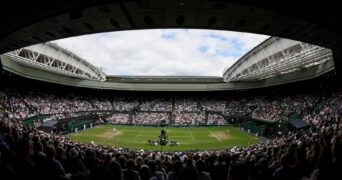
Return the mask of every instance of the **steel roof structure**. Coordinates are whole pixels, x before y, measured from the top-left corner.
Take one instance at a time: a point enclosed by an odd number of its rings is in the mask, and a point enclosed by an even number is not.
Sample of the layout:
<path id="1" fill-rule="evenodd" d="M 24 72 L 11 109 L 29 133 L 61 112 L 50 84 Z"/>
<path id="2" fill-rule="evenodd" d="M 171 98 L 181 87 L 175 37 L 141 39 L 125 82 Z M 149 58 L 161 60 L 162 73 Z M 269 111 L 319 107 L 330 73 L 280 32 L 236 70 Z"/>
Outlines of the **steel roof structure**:
<path id="1" fill-rule="evenodd" d="M 12 60 L 20 64 L 22 64 L 54 73 L 55 73 L 67 76 L 75 77 L 92 80 L 104 81 L 106 80 L 106 76 L 101 70 L 90 63 L 76 54 L 53 43 L 42 43 L 18 49 L 4 54 Z"/>
<path id="2" fill-rule="evenodd" d="M 0 12 L 0 53 L 4 53 L 35 44 L 68 37 L 103 32 L 145 29 L 168 28 L 189 28 L 204 29 L 225 30 L 263 34 L 299 41 L 331 49 L 334 63 L 330 61 L 292 73 L 285 74 L 258 81 L 245 86 L 238 83 L 228 85 L 217 83 L 213 89 L 214 84 L 207 84 L 199 79 L 197 83 L 201 84 L 201 89 L 208 90 L 233 88 L 261 87 L 298 80 L 302 80 L 320 75 L 330 71 L 334 65 L 337 76 L 341 76 L 342 62 L 342 28 L 339 24 L 342 12 L 337 1 L 315 3 L 311 2 L 303 3 L 288 1 L 215 0 L 104 0 L 85 0 L 81 1 L 53 0 L 36 3 L 28 1 L 21 2 L 5 0 L 1 2 L 10 8 L 3 8 Z M 1 56 L 1 61 L 4 69 L 30 78 L 51 81 L 85 87 L 79 80 L 69 79 L 64 82 L 55 79 L 45 74 L 11 62 L 9 58 Z M 126 87 L 131 82 L 132 78 L 120 78 L 115 78 L 115 85 L 106 85 L 107 88 L 121 85 Z M 157 82 L 161 80 L 159 89 L 163 89 L 163 80 L 158 79 Z M 181 90 L 184 84 L 179 84 L 176 89 Z M 197 88 L 193 84 L 186 89 Z M 126 89 L 136 86 L 131 84 Z M 171 84 L 178 82 L 172 80 Z M 144 80 L 139 80 L 141 84 Z M 145 80 L 148 85 L 149 80 Z"/>
<path id="3" fill-rule="evenodd" d="M 332 50 L 310 44 L 292 40 L 274 37 L 271 37 L 247 53 L 228 69 L 223 74 L 225 82 L 248 81 L 254 81 L 261 80 L 297 71 L 324 63 L 327 61 L 333 61 Z"/>

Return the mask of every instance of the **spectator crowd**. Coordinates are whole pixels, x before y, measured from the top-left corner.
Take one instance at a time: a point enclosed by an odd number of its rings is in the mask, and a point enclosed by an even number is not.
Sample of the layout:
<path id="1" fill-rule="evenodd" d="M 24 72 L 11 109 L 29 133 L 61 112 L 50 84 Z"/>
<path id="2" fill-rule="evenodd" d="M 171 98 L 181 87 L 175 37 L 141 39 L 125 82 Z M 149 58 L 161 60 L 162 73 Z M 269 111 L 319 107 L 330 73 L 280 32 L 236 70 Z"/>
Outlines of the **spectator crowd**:
<path id="1" fill-rule="evenodd" d="M 282 94 L 271 96 L 226 97 L 215 98 L 205 97 L 201 98 L 195 97 L 126 97 L 103 97 L 75 95 L 59 95 L 46 92 L 3 89 L 0 92 L 0 171 L 1 179 L 19 178 L 60 179 L 123 179 L 176 180 L 180 179 L 245 180 L 291 179 L 295 180 L 340 179 L 342 147 L 342 125 L 341 121 L 342 107 L 342 90 L 316 91 L 292 95 Z M 284 134 L 280 134 L 272 139 L 264 139 L 256 144 L 246 147 L 237 147 L 215 151 L 162 152 L 138 150 L 133 151 L 120 148 L 72 141 L 63 136 L 55 135 L 40 131 L 32 127 L 25 127 L 22 121 L 38 114 L 48 114 L 51 119 L 72 116 L 85 111 L 109 111 L 114 113 L 107 117 L 111 123 L 129 122 L 129 113 L 133 114 L 132 123 L 143 124 L 153 124 L 163 121 L 182 124 L 226 124 L 223 116 L 246 115 L 259 119 L 271 121 L 286 121 L 294 112 L 311 125 L 307 130 L 289 132 Z"/>

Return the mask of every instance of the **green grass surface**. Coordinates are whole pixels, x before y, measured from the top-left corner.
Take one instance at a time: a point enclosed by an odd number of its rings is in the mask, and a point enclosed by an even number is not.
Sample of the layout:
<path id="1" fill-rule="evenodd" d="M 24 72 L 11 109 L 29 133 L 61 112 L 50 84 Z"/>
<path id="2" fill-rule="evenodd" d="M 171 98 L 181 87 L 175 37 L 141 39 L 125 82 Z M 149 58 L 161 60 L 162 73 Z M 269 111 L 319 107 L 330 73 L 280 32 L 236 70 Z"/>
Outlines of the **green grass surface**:
<path id="1" fill-rule="evenodd" d="M 234 146 L 241 147 L 246 147 L 256 143 L 259 139 L 251 135 L 236 128 L 228 126 L 222 126 L 218 127 L 187 127 L 177 128 L 165 127 L 164 129 L 167 131 L 168 141 L 174 140 L 180 143 L 178 146 L 170 146 L 169 144 L 163 147 L 163 151 L 173 151 L 196 150 L 212 150 L 230 148 Z M 103 125 L 68 135 L 68 138 L 76 141 L 89 143 L 93 141 L 97 144 L 133 149 L 156 150 L 160 150 L 160 146 L 149 145 L 147 140 L 158 140 L 158 136 L 160 135 L 161 127 L 143 127 L 125 126 Z M 226 131 L 229 130 L 229 133 Z"/>

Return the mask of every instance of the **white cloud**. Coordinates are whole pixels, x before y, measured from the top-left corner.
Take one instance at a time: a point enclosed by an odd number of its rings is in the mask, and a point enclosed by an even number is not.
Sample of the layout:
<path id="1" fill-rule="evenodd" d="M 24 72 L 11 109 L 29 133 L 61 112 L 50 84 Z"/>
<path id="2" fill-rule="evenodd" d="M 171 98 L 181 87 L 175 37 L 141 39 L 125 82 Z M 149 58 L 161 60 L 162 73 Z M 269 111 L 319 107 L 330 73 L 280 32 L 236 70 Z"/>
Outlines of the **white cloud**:
<path id="1" fill-rule="evenodd" d="M 68 49 L 84 58 L 97 67 L 101 67 L 106 74 L 111 75 L 185 75 L 208 76 L 222 76 L 224 68 L 231 65 L 243 55 L 268 37 L 268 36 L 226 31 L 198 30 L 188 30 L 180 29 L 164 30 L 150 30 L 126 31 L 89 35 L 76 37 L 54 41 L 61 46 Z"/>

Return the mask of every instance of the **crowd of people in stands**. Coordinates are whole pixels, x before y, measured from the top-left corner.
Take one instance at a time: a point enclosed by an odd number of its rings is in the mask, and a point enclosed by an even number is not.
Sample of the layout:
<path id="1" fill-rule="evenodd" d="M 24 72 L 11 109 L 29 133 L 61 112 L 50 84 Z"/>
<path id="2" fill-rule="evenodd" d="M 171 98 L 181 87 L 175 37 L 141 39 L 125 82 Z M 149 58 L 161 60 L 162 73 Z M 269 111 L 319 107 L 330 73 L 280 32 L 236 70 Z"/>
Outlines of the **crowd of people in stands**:
<path id="1" fill-rule="evenodd" d="M 173 115 L 174 123 L 172 124 L 179 125 L 203 125 L 205 121 L 204 122 L 205 115 L 202 113 L 198 113 L 195 112 L 191 113 L 174 113 Z"/>
<path id="2" fill-rule="evenodd" d="M 112 121 L 120 123 L 127 123 L 142 122 L 141 124 L 156 123 L 161 119 L 169 123 L 173 123 L 181 125 L 221 124 L 225 124 L 224 116 L 250 116 L 254 118 L 269 121 L 284 121 L 288 119 L 291 114 L 296 113 L 304 117 L 304 119 L 313 119 L 310 121 L 318 121 L 314 115 L 307 112 L 319 102 L 332 100 L 328 100 L 317 98 L 314 93 L 309 94 L 295 95 L 280 95 L 272 97 L 263 96 L 237 97 L 231 97 L 211 98 L 205 97 L 201 98 L 187 97 L 163 97 L 158 99 L 158 97 L 129 97 L 113 96 L 107 97 L 85 96 L 72 94 L 68 95 L 50 95 L 47 93 L 36 91 L 21 92 L 4 89 L 0 91 L 1 102 L 0 106 L 3 110 L 0 116 L 5 114 L 12 119 L 23 120 L 38 115 L 50 115 L 51 119 L 60 119 L 73 117 L 77 116 L 76 112 L 104 111 L 113 112 L 112 118 L 116 119 L 120 118 L 121 114 L 128 114 L 135 110 L 135 115 L 132 120 L 122 121 Z M 324 109 L 328 113 L 330 109 Z M 337 92 L 336 97 L 340 96 Z M 149 118 L 140 118 L 144 116 Z"/>
<path id="3" fill-rule="evenodd" d="M 133 124 L 138 125 L 153 125 L 160 124 L 162 122 L 167 122 L 169 121 L 169 117 L 167 113 L 163 113 L 147 112 L 140 112 L 133 116 Z M 167 124 L 169 124 L 168 122 Z"/>
<path id="4" fill-rule="evenodd" d="M 225 97 L 218 99 L 188 97 L 184 99 L 160 98 L 143 98 L 137 99 L 117 97 L 101 98 L 78 95 L 61 96 L 36 91 L 22 92 L 16 90 L 2 89 L 0 93 L 0 171 L 1 179 L 19 178 L 70 179 L 123 179 L 176 180 L 180 179 L 245 180 L 292 179 L 296 180 L 319 179 L 340 179 L 342 149 L 342 91 L 338 90 L 327 92 L 321 91 L 299 94 L 292 96 L 288 95 L 243 97 L 237 98 Z M 137 118 L 132 122 L 154 122 L 159 118 L 167 120 L 171 112 L 171 120 L 184 121 L 200 121 L 209 110 L 208 119 L 212 122 L 221 122 L 220 113 L 229 115 L 240 114 L 273 121 L 284 121 L 294 112 L 298 114 L 312 126 L 307 130 L 279 134 L 276 138 L 263 140 L 248 147 L 237 147 L 216 151 L 195 151 L 163 153 L 139 150 L 133 151 L 123 149 L 119 147 L 111 147 L 89 143 L 89 144 L 72 141 L 64 137 L 43 132 L 23 126 L 23 120 L 38 114 L 59 114 L 86 111 L 120 111 L 116 115 L 125 118 L 125 112 L 135 110 Z M 108 118 L 115 122 L 115 115 Z"/>
<path id="5" fill-rule="evenodd" d="M 107 122 L 113 124 L 129 124 L 129 115 L 127 114 L 113 114 L 109 116 L 106 119 Z"/>

